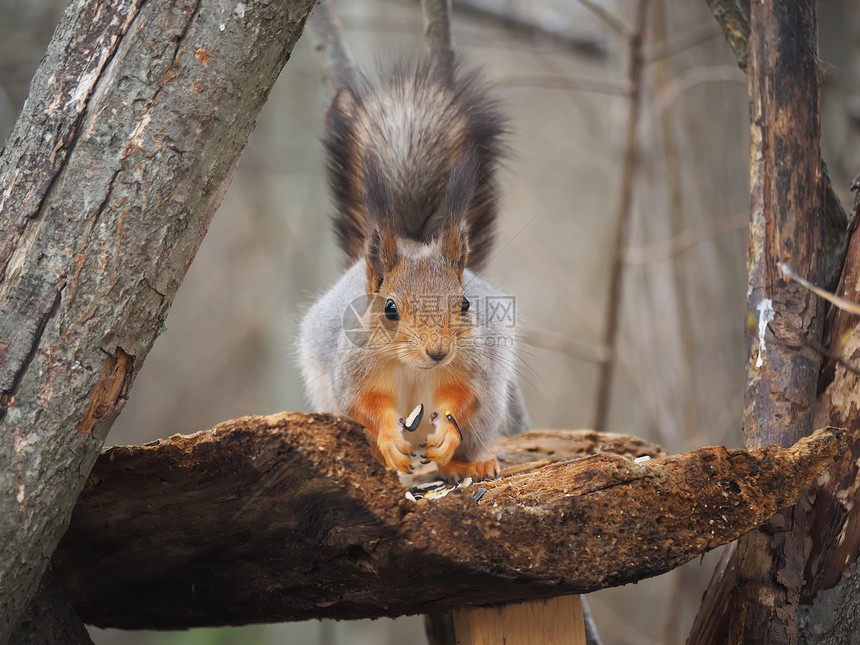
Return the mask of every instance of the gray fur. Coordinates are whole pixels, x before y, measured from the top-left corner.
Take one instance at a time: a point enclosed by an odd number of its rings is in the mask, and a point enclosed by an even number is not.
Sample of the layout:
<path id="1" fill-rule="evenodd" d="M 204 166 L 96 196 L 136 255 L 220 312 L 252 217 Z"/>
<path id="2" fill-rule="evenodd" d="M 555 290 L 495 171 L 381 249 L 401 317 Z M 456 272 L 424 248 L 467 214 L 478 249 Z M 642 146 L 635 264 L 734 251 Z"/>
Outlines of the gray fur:
<path id="1" fill-rule="evenodd" d="M 514 368 L 516 341 L 515 328 L 502 318 L 488 319 L 486 312 L 488 299 L 505 297 L 496 289 L 467 269 L 463 275 L 467 297 L 484 311 L 479 313 L 469 341 L 460 349 L 469 366 L 474 368 L 480 376 L 472 381 L 477 389 L 477 405 L 467 425 L 462 427 L 464 440 L 456 454 L 458 458 L 468 461 L 485 460 L 495 456 L 499 434 L 516 434 L 528 428 L 529 422 Z M 299 343 L 299 358 L 308 396 L 315 410 L 345 415 L 359 395 L 359 385 L 366 370 L 374 368 L 373 350 L 358 346 L 351 341 L 343 325 L 344 313 L 350 303 L 365 296 L 366 278 L 366 262 L 362 259 L 357 262 L 307 311 L 301 324 Z M 423 430 L 413 436 L 420 438 L 433 430 L 428 427 L 429 412 L 434 410 L 431 392 L 420 382 L 429 377 L 428 372 L 404 366 L 401 373 L 403 398 L 398 402 L 404 417 L 419 403 L 423 403 L 428 412 L 422 424 Z M 418 398 L 408 397 L 413 391 Z"/>
<path id="2" fill-rule="evenodd" d="M 333 227 L 350 265 L 341 278 L 305 314 L 300 329 L 299 358 L 309 398 L 316 410 L 360 417 L 377 408 L 377 396 L 387 425 L 398 412 L 404 417 L 420 402 L 429 411 L 416 434 L 406 434 L 415 444 L 432 431 L 431 414 L 445 415 L 441 405 L 463 406 L 460 423 L 463 439 L 453 457 L 466 462 L 487 462 L 495 457 L 499 434 L 524 431 L 529 422 L 516 376 L 515 321 L 488 315 L 490 299 L 504 297 L 474 273 L 489 261 L 498 201 L 496 170 L 505 125 L 495 101 L 476 72 L 464 72 L 457 63 L 440 66 L 427 59 L 416 63 L 398 62 L 372 83 L 362 78 L 338 91 L 327 114 L 325 138 L 329 182 L 337 209 Z M 437 298 L 444 305 L 430 313 L 410 303 Z M 396 316 L 385 316 L 385 303 L 389 297 L 397 308 Z M 369 428 L 371 436 L 390 435 L 395 428 Z M 402 470 L 408 452 L 401 445 L 396 467 Z M 475 307 L 461 311 L 462 290 Z M 433 401 L 434 392 L 446 401 Z"/>

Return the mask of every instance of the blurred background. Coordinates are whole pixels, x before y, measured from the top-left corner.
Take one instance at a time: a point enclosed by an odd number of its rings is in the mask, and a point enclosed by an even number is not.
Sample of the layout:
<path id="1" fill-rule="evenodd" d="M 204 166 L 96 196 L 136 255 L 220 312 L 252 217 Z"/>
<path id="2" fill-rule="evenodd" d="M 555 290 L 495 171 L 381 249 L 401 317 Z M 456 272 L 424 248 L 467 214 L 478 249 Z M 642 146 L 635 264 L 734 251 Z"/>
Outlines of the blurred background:
<path id="1" fill-rule="evenodd" d="M 510 118 L 509 156 L 501 173 L 503 196 L 497 253 L 483 275 L 517 298 L 526 401 L 535 427 L 590 428 L 598 417 L 597 386 L 606 320 L 617 314 L 619 333 L 605 429 L 660 442 L 670 453 L 716 443 L 740 448 L 746 350 L 744 336 L 746 215 L 748 211 L 748 122 L 745 78 L 704 1 L 646 0 L 643 42 L 633 66 L 626 26 L 635 25 L 637 0 L 590 0 L 591 9 L 573 0 L 470 0 L 454 2 L 453 31 L 456 45 L 469 63 L 485 68 Z M 266 106 L 221 207 L 176 298 L 164 332 L 155 345 L 110 436 L 110 444 L 140 443 L 177 433 L 191 433 L 243 414 L 307 409 L 293 355 L 300 313 L 338 276 L 342 264 L 327 222 L 332 209 L 325 185 L 320 136 L 328 96 L 307 34 L 298 44 Z M 711 553 L 664 576 L 588 596 L 593 614 L 605 644 L 683 643 L 719 554 Z M 847 0 L 820 2 L 820 38 L 823 69 L 823 150 L 837 191 L 847 205 L 849 181 L 860 168 L 860 6 Z M 95 643 L 174 644 L 292 643 L 313 645 L 421 643 L 424 638 L 420 616 L 395 620 L 322 622 L 154 633 L 91 629 Z M 61 0 L 0 0 L 0 142 L 6 137 L 65 3 Z M 376 61 L 422 48 L 418 0 L 354 0 L 334 3 L 359 67 L 372 72 Z M 616 257 L 621 259 L 622 295 L 613 302 L 608 293 Z M 632 147 L 627 137 L 633 91 L 641 96 Z M 622 248 L 615 243 L 618 222 L 625 222 Z"/>

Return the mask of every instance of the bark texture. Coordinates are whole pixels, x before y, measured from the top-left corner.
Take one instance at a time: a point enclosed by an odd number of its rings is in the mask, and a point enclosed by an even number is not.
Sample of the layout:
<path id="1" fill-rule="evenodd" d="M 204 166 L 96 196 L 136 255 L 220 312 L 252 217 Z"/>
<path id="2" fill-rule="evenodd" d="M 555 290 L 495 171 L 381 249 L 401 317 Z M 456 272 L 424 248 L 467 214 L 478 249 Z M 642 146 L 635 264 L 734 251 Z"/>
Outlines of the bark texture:
<path id="1" fill-rule="evenodd" d="M 141 365 L 164 322 L 173 297 L 201 241 L 269 91 L 300 34 L 314 0 L 263 0 L 248 4 L 214 0 L 147 2 L 137 0 L 74 1 L 69 4 L 32 86 L 30 95 L 0 157 L 0 488 L 10 493 L 0 497 L 0 640 L 4 642 L 32 596 L 54 548 L 67 526 L 74 502 Z"/>
<path id="2" fill-rule="evenodd" d="M 803 630 L 800 643 L 832 643 L 852 641 L 839 639 L 847 634 L 856 635 L 860 629 L 860 608 L 855 591 L 858 585 L 857 558 L 860 551 L 860 434 L 860 376 L 835 361 L 829 361 L 822 372 L 816 419 L 833 419 L 841 423 L 851 432 L 852 438 L 850 449 L 829 472 L 817 489 L 808 514 L 810 553 L 805 564 L 802 600 L 811 606 L 803 610 Z M 860 365 L 860 329 L 856 315 L 833 309 L 826 328 L 831 353 L 851 365 Z M 857 303 L 860 296 L 860 237 L 853 233 L 850 241 L 838 294 Z M 860 213 L 860 201 L 856 197 L 852 212 L 852 222 Z"/>
<path id="3" fill-rule="evenodd" d="M 822 230 L 823 253 L 826 264 L 826 285 L 828 289 L 835 289 L 837 282 L 840 277 L 848 239 L 847 230 L 848 218 L 833 188 L 825 166 L 822 161 L 822 173 L 825 186 L 824 209 L 824 218 L 819 223 Z M 706 0 L 710 8 L 723 31 L 727 41 L 735 54 L 740 68 L 747 71 L 749 40 L 750 36 L 750 9 L 748 0 Z"/>
<path id="4" fill-rule="evenodd" d="M 765 352 L 763 369 L 768 375 L 785 369 L 787 383 L 792 372 L 800 379 L 786 391 L 773 379 L 776 404 L 770 417 L 758 401 L 767 400 L 764 381 L 755 382 L 756 342 L 752 343 L 751 386 L 747 402 L 748 434 L 755 442 L 760 434 L 773 441 L 781 428 L 770 430 L 758 422 L 756 405 L 765 419 L 781 420 L 789 430 L 784 443 L 793 441 L 802 429 L 832 423 L 849 429 L 855 438 L 849 451 L 815 488 L 813 501 L 776 517 L 765 529 L 742 540 L 740 549 L 724 556 L 707 591 L 688 643 L 728 643 L 730 612 L 735 611 L 733 642 L 795 642 L 806 637 L 797 631 L 798 603 L 811 601 L 817 590 L 835 585 L 860 549 L 860 526 L 854 508 L 860 486 L 856 461 L 860 454 L 860 430 L 854 393 L 858 385 L 857 375 L 832 361 L 818 374 L 810 349 L 790 349 L 802 345 L 802 336 L 792 337 L 792 328 L 808 330 L 806 340 L 816 344 L 818 322 L 813 317 L 813 303 L 782 281 L 774 264 L 781 260 L 816 277 L 811 280 L 837 289 L 845 298 L 859 299 L 860 257 L 857 236 L 851 238 L 846 255 L 849 221 L 835 195 L 819 155 L 818 80 L 814 3 L 755 4 L 751 18 L 748 4 L 708 0 L 742 65 L 750 74 L 753 204 L 750 253 L 751 287 L 765 285 L 758 296 L 751 291 L 750 312 L 761 297 L 773 298 L 775 318 L 764 334 L 768 349 L 786 350 L 768 368 L 769 352 Z M 825 339 L 833 354 L 856 365 L 860 356 L 860 345 L 855 338 L 856 317 L 831 310 Z M 809 424 L 814 392 L 810 384 L 817 379 L 819 392 L 814 422 Z M 777 322 L 786 301 L 789 305 L 789 328 Z M 755 598 L 774 598 L 772 608 L 755 602 Z M 759 320 L 755 311 L 753 326 L 756 333 Z M 750 65 L 741 53 L 750 50 Z M 823 196 L 823 204 L 816 201 L 816 193 Z M 770 296 L 776 284 L 778 298 Z M 856 202 L 851 221 L 857 218 Z"/>
<path id="5" fill-rule="evenodd" d="M 799 642 L 805 645 L 842 645 L 856 643 L 858 638 L 858 625 L 860 625 L 860 606 L 857 601 L 860 596 L 860 574 L 856 563 L 845 570 L 843 580 L 835 587 L 819 593 L 813 606 L 801 607 L 801 635 Z"/>
<path id="6" fill-rule="evenodd" d="M 820 589 L 829 589 L 841 581 L 844 572 L 855 562 L 860 551 L 860 449 L 860 376 L 831 359 L 822 370 L 816 419 L 832 419 L 849 429 L 853 437 L 850 451 L 843 456 L 817 490 L 809 515 L 811 547 L 810 556 L 806 564 L 804 590 L 804 601 L 809 603 Z M 860 364 L 860 332 L 856 315 L 833 308 L 828 319 L 827 332 L 831 354 L 854 366 Z M 860 303 L 860 237 L 852 235 L 849 245 L 839 291 L 839 296 Z M 852 207 L 852 222 L 860 213 L 860 194 Z"/>
<path id="7" fill-rule="evenodd" d="M 36 597 L 27 608 L 17 628 L 10 639 L 11 645 L 40 645 L 51 644 L 74 645 L 92 645 L 92 641 L 83 623 L 69 603 L 53 572 L 49 569 L 42 578 Z"/>
<path id="8" fill-rule="evenodd" d="M 786 262 L 813 284 L 825 283 L 825 256 L 821 253 L 824 185 L 819 145 L 820 135 L 816 12 L 814 0 L 751 4 L 749 54 L 751 217 L 748 256 L 749 281 L 747 311 L 756 318 L 749 337 L 751 350 L 747 370 L 744 419 L 745 443 L 750 450 L 773 442 L 786 447 L 812 431 L 815 400 L 821 357 L 808 346 L 820 346 L 824 308 L 815 295 L 783 277 L 778 265 Z M 802 504 L 782 511 L 761 528 L 741 538 L 737 552 L 737 578 L 731 595 L 729 640 L 733 643 L 797 644 L 799 606 L 805 556 L 806 506 Z"/>
<path id="9" fill-rule="evenodd" d="M 570 461 L 562 433 L 549 434 L 553 455 L 534 450 L 537 435 L 532 433 L 526 450 L 513 441 L 504 448 L 511 462 L 538 457 L 538 464 L 510 466 L 504 479 L 476 484 L 440 499 L 409 500 L 396 476 L 375 462 L 357 423 L 329 416 L 285 413 L 266 417 L 246 417 L 191 436 L 176 436 L 146 445 L 111 448 L 100 457 L 77 504 L 71 524 L 54 557 L 54 566 L 72 603 L 87 623 L 126 628 L 176 628 L 331 617 L 346 619 L 432 612 L 591 591 L 660 574 L 748 531 L 789 504 L 846 448 L 847 432 L 825 428 L 788 450 L 771 447 L 753 453 L 716 447 L 640 462 L 606 452 Z M 479 487 L 486 490 L 477 502 L 473 496 Z"/>

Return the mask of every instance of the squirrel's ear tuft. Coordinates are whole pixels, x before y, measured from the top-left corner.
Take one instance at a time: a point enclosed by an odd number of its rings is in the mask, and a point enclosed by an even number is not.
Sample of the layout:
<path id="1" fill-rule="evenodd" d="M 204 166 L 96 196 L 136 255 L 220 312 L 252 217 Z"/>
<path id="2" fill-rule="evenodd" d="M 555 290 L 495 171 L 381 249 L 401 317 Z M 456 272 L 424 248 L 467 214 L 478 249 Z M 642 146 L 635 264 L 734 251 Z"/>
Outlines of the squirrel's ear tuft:
<path id="1" fill-rule="evenodd" d="M 374 225 L 367 239 L 366 252 L 367 274 L 368 281 L 367 286 L 368 292 L 378 292 L 385 276 L 394 269 L 398 261 L 398 255 L 396 239 L 390 228 L 382 228 Z"/>
<path id="2" fill-rule="evenodd" d="M 391 218 L 391 196 L 376 159 L 368 153 L 364 158 L 363 169 L 364 200 L 371 222 L 379 223 L 389 222 Z"/>
<path id="3" fill-rule="evenodd" d="M 471 146 L 463 154 L 455 167 L 451 170 L 446 198 L 446 215 L 449 222 L 463 221 L 471 203 L 475 189 L 478 159 L 476 150 Z"/>
<path id="4" fill-rule="evenodd" d="M 443 257 L 456 269 L 461 283 L 464 269 L 466 265 L 469 251 L 467 221 L 466 214 L 471 203 L 475 188 L 477 169 L 477 155 L 474 148 L 468 148 L 451 172 L 446 196 L 445 209 L 447 223 L 439 238 Z"/>
<path id="5" fill-rule="evenodd" d="M 468 258 L 468 236 L 465 221 L 453 222 L 444 229 L 440 238 L 441 252 L 443 256 L 456 270 L 458 274 L 458 278 L 462 283 L 463 274 Z"/>

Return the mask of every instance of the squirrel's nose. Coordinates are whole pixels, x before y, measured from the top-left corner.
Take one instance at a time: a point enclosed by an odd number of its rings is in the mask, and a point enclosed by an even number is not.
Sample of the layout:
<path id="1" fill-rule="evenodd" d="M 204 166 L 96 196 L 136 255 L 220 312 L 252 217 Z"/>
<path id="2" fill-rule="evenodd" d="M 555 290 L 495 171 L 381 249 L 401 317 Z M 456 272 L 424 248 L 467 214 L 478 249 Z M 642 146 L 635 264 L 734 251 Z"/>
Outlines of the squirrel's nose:
<path id="1" fill-rule="evenodd" d="M 433 360 L 437 362 L 441 361 L 446 357 L 448 353 L 447 349 L 443 347 L 438 348 L 430 349 L 429 348 L 425 350 L 428 356 Z"/>

